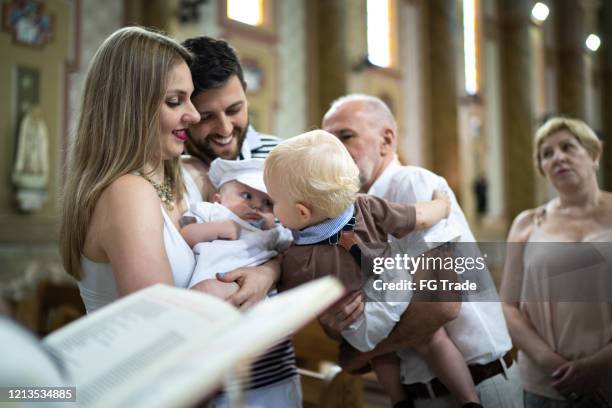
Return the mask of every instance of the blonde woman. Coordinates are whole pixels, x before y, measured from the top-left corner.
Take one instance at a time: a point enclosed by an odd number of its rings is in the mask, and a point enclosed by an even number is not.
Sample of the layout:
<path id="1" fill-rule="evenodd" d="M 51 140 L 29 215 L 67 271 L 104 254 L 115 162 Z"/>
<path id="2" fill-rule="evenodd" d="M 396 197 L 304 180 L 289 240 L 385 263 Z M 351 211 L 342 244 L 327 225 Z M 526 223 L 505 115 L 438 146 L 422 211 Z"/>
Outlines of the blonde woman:
<path id="1" fill-rule="evenodd" d="M 158 33 L 137 27 L 127 27 L 114 32 L 98 49 L 88 70 L 77 131 L 70 150 L 66 183 L 62 198 L 61 252 L 65 269 L 79 280 L 79 288 L 88 313 L 101 307 L 126 294 L 155 283 L 163 283 L 186 287 L 194 267 L 194 255 L 178 231 L 178 220 L 185 209 L 183 180 L 179 160 L 187 135 L 186 128 L 201 118 L 189 100 L 193 87 L 188 64 L 191 55 L 176 42 Z"/>
<path id="2" fill-rule="evenodd" d="M 600 190 L 596 175 L 602 150 L 602 144 L 592 130 L 582 121 L 565 118 L 552 118 L 537 131 L 535 139 L 535 159 L 537 168 L 559 195 L 542 206 L 519 214 L 512 225 L 508 238 L 509 246 L 501 292 L 504 302 L 503 308 L 513 342 L 519 350 L 519 366 L 525 391 L 525 405 L 531 407 L 607 406 L 605 400 L 612 400 L 612 303 L 599 299 L 582 302 L 565 302 L 529 295 L 536 293 L 554 293 L 555 279 L 547 279 L 565 272 L 576 272 L 582 246 L 572 244 L 579 242 L 612 242 L 612 194 Z M 572 292 L 577 288 L 565 286 L 561 289 Z M 562 270 L 567 265 L 573 265 L 572 269 Z M 582 274 L 579 279 L 590 279 Z M 555 242 L 553 246 L 542 242 Z"/>
<path id="3" fill-rule="evenodd" d="M 190 53 L 175 41 L 158 33 L 137 27 L 128 27 L 116 31 L 102 45 L 92 60 L 87 76 L 78 128 L 71 147 L 64 191 L 62 196 L 61 253 L 66 270 L 79 280 L 80 292 L 89 313 L 128 293 L 155 283 L 165 283 L 186 288 L 195 266 L 193 253 L 178 231 L 178 220 L 187 208 L 179 156 L 183 152 L 188 126 L 198 122 L 201 117 L 190 102 L 193 85 L 188 63 L 192 60 Z M 239 292 L 244 304 L 251 304 L 263 298 L 281 273 L 278 264 L 270 263 L 250 269 L 248 276 L 258 276 L 254 279 L 243 278 L 244 268 L 233 274 L 241 287 Z"/>

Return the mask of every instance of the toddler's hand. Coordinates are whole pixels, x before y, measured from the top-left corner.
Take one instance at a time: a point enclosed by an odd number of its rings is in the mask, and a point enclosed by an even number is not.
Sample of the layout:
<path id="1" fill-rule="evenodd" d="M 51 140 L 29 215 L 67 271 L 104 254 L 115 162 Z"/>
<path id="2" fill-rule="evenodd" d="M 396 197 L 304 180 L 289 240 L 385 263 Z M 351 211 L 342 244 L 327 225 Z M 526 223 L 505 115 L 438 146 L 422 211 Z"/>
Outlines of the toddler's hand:
<path id="1" fill-rule="evenodd" d="M 450 213 L 451 208 L 451 204 L 450 199 L 448 195 L 445 191 L 437 189 L 433 191 L 432 200 L 437 200 L 444 204 L 445 206 L 445 218 L 446 216 L 447 218 Z"/>
<path id="2" fill-rule="evenodd" d="M 218 229 L 218 239 L 235 240 L 239 239 L 241 229 L 240 225 L 234 221 L 230 220 L 219 222 Z"/>

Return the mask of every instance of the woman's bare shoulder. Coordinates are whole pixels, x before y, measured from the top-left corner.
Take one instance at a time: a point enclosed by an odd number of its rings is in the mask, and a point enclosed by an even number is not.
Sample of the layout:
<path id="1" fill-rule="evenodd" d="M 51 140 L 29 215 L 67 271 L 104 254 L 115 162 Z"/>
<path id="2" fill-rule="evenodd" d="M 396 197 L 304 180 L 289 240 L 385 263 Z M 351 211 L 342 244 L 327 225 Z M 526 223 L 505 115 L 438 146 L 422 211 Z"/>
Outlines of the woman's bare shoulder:
<path id="1" fill-rule="evenodd" d="M 133 199 L 142 200 L 151 199 L 156 196 L 155 190 L 151 184 L 141 176 L 129 174 L 121 176 L 111 183 L 103 192 L 101 198 L 120 199 L 124 201 L 128 199 Z"/>
<path id="2" fill-rule="evenodd" d="M 516 217 L 513 222 L 513 226 L 515 226 L 518 228 L 523 228 L 534 222 L 536 215 L 540 212 L 542 207 L 538 207 L 531 209 L 525 210 L 520 213 Z"/>
<path id="3" fill-rule="evenodd" d="M 510 229 L 508 236 L 508 241 L 513 242 L 526 242 L 536 223 L 537 218 L 541 216 L 544 210 L 544 206 L 537 208 L 526 210 L 518 214 L 515 218 Z"/>
<path id="4" fill-rule="evenodd" d="M 85 244 L 84 253 L 91 259 L 108 262 L 108 255 L 103 248 L 107 246 L 109 239 L 116 240 L 118 231 L 134 229 L 142 219 L 152 226 L 162 223 L 159 200 L 153 187 L 140 176 L 132 175 L 124 175 L 111 183 L 101 194 L 95 206 Z"/>
<path id="5" fill-rule="evenodd" d="M 121 176 L 115 180 L 109 185 L 105 191 L 105 193 L 116 194 L 118 193 L 123 194 L 143 194 L 143 192 L 154 190 L 151 184 L 141 176 L 133 174 L 127 174 L 122 176 Z"/>
<path id="6" fill-rule="evenodd" d="M 161 220 L 160 202 L 156 192 L 152 185 L 142 177 L 136 175 L 128 174 L 120 177 L 111 183 L 102 193 L 98 205 L 102 208 L 109 218 L 120 218 L 131 217 L 136 213 L 140 214 L 149 212 L 157 214 Z"/>

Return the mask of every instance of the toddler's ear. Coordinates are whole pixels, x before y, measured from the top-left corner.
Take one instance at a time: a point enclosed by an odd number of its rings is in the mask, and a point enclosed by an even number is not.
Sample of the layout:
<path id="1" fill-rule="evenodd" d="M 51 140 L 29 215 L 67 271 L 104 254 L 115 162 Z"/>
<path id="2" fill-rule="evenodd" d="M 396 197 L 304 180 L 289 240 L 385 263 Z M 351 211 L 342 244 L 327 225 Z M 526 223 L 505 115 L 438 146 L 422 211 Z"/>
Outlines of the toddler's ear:
<path id="1" fill-rule="evenodd" d="M 305 225 L 309 225 L 312 217 L 312 211 L 307 207 L 302 204 L 298 203 L 295 204 L 296 207 L 298 216 L 301 222 Z"/>
<path id="2" fill-rule="evenodd" d="M 214 193 L 211 198 L 212 200 L 212 202 L 220 203 L 221 201 L 221 197 L 219 193 Z"/>

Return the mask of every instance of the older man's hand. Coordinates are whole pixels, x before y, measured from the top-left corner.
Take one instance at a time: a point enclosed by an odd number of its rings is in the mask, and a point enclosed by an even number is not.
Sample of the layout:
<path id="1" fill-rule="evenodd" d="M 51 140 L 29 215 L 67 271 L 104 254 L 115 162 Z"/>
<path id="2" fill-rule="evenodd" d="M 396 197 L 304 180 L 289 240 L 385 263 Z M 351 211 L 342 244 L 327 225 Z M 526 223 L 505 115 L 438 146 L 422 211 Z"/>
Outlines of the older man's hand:
<path id="1" fill-rule="evenodd" d="M 363 295 L 359 290 L 348 294 L 339 301 L 330 307 L 324 314 L 319 317 L 319 322 L 328 336 L 336 340 L 342 340 L 341 332 L 347 328 L 363 313 L 364 308 Z"/>

